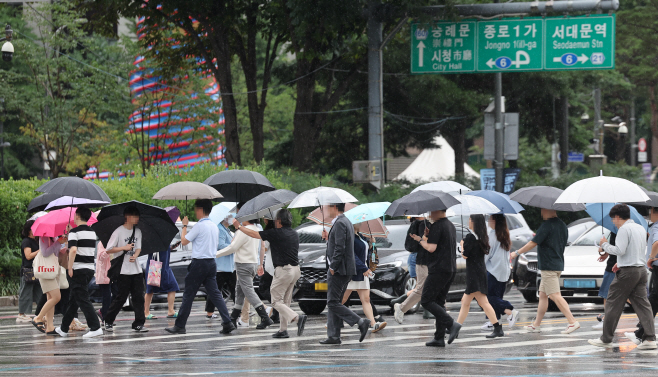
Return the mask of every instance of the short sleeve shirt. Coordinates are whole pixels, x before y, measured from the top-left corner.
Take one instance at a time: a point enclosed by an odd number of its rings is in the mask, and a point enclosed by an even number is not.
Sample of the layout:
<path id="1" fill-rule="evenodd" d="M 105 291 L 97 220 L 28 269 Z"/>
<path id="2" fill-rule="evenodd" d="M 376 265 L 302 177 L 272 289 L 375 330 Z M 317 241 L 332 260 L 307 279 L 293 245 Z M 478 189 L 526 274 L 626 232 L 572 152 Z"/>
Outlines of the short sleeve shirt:
<path id="1" fill-rule="evenodd" d="M 567 244 L 568 236 L 568 229 L 565 223 L 556 217 L 544 221 L 541 225 L 532 241 L 537 244 L 538 256 L 538 267 L 540 270 L 553 271 L 564 271 L 564 251 Z"/>
<path id="2" fill-rule="evenodd" d="M 134 255 L 135 251 L 142 248 L 142 234 L 140 228 L 135 228 L 134 237 L 134 241 L 133 239 L 134 246 L 132 250 L 124 252 L 113 253 L 113 259 L 120 257 L 125 253 L 126 257 L 124 258 L 120 273 L 122 275 L 132 275 L 141 274 L 142 270 L 138 260 L 130 262 L 130 256 Z M 133 233 L 133 229 L 129 229 L 122 225 L 115 230 L 110 238 L 107 246 L 107 250 L 110 250 L 115 247 L 122 247 L 128 244 L 132 237 Z"/>
<path id="3" fill-rule="evenodd" d="M 299 237 L 298 233 L 289 227 L 283 227 L 281 228 L 273 228 L 259 232 L 260 236 L 263 241 L 268 241 L 270 245 L 273 267 L 278 267 L 288 265 L 297 266 L 299 263 L 298 257 L 299 245 Z"/>
<path id="4" fill-rule="evenodd" d="M 185 238 L 192 243 L 192 259 L 216 259 L 217 247 L 219 240 L 219 230 L 215 224 L 208 218 L 203 218 L 186 234 Z"/>
<path id="5" fill-rule="evenodd" d="M 28 260 L 25 255 L 24 248 L 30 248 L 32 253 L 39 250 L 39 244 L 36 239 L 28 238 L 23 238 L 21 245 L 21 256 L 22 262 L 21 267 L 32 268 L 33 264 L 33 260 Z"/>
<path id="6" fill-rule="evenodd" d="M 428 273 L 452 273 L 456 271 L 456 232 L 455 227 L 449 219 L 443 218 L 433 223 L 430 228 L 427 243 L 437 245 L 436 250 L 432 253 L 428 253 Z"/>

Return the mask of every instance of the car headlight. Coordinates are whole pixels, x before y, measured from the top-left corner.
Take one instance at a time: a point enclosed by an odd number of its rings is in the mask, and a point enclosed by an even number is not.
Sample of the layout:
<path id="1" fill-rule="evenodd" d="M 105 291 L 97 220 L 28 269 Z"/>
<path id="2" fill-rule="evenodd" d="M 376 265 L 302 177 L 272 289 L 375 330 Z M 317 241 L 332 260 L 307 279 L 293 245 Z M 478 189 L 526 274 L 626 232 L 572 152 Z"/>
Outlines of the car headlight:
<path id="1" fill-rule="evenodd" d="M 527 257 L 522 254 L 518 256 L 518 263 L 522 265 L 527 265 L 528 263 L 528 261 Z"/>
<path id="2" fill-rule="evenodd" d="M 402 266 L 403 262 L 398 260 L 397 261 L 386 263 L 380 264 L 376 267 L 379 269 L 380 268 L 398 268 Z"/>

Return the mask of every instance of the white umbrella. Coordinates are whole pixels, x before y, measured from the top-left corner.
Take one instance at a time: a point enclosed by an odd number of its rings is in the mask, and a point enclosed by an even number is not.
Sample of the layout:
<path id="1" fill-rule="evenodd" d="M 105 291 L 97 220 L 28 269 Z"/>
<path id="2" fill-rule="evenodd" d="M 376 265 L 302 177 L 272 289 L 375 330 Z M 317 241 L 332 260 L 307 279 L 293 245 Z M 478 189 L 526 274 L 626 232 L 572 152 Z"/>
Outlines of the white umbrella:
<path id="1" fill-rule="evenodd" d="M 217 190 L 210 186 L 199 182 L 189 181 L 181 181 L 166 186 L 158 191 L 152 198 L 159 200 L 177 200 L 200 199 L 217 199 L 223 197 Z"/>
<path id="2" fill-rule="evenodd" d="M 421 191 L 441 191 L 452 194 L 463 194 L 471 191 L 471 189 L 459 183 L 452 181 L 440 181 L 438 182 L 433 182 L 421 185 L 414 189 L 412 192 Z"/>
<path id="3" fill-rule="evenodd" d="M 489 201 L 483 198 L 469 195 L 455 195 L 453 196 L 462 203 L 453 206 L 448 209 L 447 214 L 449 216 L 454 216 L 459 215 L 464 216 L 468 216 L 476 214 L 491 214 L 500 212 L 499 208 Z"/>
<path id="4" fill-rule="evenodd" d="M 359 202 L 356 198 L 346 191 L 338 188 L 320 186 L 320 187 L 305 191 L 298 195 L 288 206 L 288 208 L 293 208 L 314 207 L 324 205 L 340 203 L 346 203 Z"/>
<path id="5" fill-rule="evenodd" d="M 554 203 L 571 203 L 575 204 L 598 203 L 643 203 L 650 200 L 649 196 L 636 184 L 625 179 L 615 177 L 601 176 L 589 178 L 578 181 L 567 187 L 561 195 L 557 199 Z"/>

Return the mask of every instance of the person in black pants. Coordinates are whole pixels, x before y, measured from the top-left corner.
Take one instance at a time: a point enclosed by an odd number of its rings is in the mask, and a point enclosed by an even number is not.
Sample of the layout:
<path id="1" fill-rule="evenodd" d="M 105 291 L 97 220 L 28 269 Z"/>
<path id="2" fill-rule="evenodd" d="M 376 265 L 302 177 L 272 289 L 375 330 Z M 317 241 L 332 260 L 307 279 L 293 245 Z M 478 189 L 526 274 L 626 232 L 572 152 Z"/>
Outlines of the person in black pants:
<path id="1" fill-rule="evenodd" d="M 425 236 L 411 235 L 428 252 L 428 276 L 424 284 L 421 300 L 421 305 L 436 317 L 436 329 L 433 340 L 426 343 L 426 346 L 445 347 L 444 337 L 446 329 L 450 329 L 448 344 L 452 343 L 458 336 L 461 325 L 448 315 L 444 307 L 445 301 L 456 272 L 456 233 L 455 226 L 447 219 L 445 210 L 431 211 L 430 217 L 434 222 L 429 229 L 425 229 Z"/>

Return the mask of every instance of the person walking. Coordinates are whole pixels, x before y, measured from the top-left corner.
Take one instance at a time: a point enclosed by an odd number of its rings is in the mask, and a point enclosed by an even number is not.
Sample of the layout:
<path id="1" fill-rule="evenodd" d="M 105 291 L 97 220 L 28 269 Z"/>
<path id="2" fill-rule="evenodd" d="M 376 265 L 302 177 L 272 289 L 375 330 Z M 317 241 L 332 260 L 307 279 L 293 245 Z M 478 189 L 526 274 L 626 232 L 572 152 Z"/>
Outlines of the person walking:
<path id="1" fill-rule="evenodd" d="M 387 326 L 387 322 L 377 322 L 374 317 L 373 308 L 370 298 L 370 279 L 372 272 L 367 264 L 367 253 L 369 249 L 369 241 L 374 243 L 374 238 L 368 239 L 359 233 L 359 224 L 354 225 L 355 238 L 354 239 L 354 250 L 356 269 L 356 273 L 352 278 L 348 285 L 341 302 L 345 304 L 353 291 L 356 291 L 360 299 L 365 316 L 371 321 L 371 329 L 373 333 L 379 332 Z"/>
<path id="2" fill-rule="evenodd" d="M 158 260 L 162 263 L 161 272 L 161 277 L 160 286 L 146 285 L 145 304 L 145 320 L 153 320 L 158 318 L 150 312 L 150 306 L 155 293 L 167 293 L 167 299 L 168 309 L 166 318 L 171 319 L 177 318 L 177 313 L 174 308 L 175 298 L 175 293 L 179 290 L 179 286 L 169 265 L 171 253 L 171 247 L 166 250 L 158 253 Z M 145 276 L 149 277 L 150 261 L 155 259 L 154 254 L 150 254 L 146 263 L 146 269 Z"/>
<path id="3" fill-rule="evenodd" d="M 59 335 L 55 330 L 54 322 L 55 306 L 61 299 L 60 284 L 60 274 L 57 274 L 56 278 L 52 279 L 39 279 L 39 281 L 42 291 L 46 296 L 47 300 L 35 317 L 31 322 L 40 332 L 44 332 L 47 335 L 57 336 Z M 66 237 L 53 238 L 49 237 L 39 237 L 39 251 L 44 258 L 48 257 L 52 255 L 57 255 L 60 266 L 67 264 L 67 256 L 65 250 L 60 246 L 68 242 Z M 39 322 L 40 318 L 44 322 Z"/>
<path id="4" fill-rule="evenodd" d="M 539 303 L 535 321 L 526 327 L 527 332 L 541 332 L 540 324 L 548 308 L 548 302 L 549 298 L 554 302 L 568 321 L 568 327 L 560 333 L 569 334 L 580 328 L 580 324 L 572 314 L 566 301 L 561 295 L 559 279 L 564 268 L 564 251 L 567 244 L 568 232 L 566 224 L 558 218 L 555 210 L 541 208 L 541 215 L 544 220 L 533 239 L 516 252 L 511 253 L 511 257 L 515 258 L 537 247 L 538 267 L 541 272 L 541 282 L 539 288 Z"/>
<path id="5" fill-rule="evenodd" d="M 120 270 L 117 281 L 118 287 L 118 294 L 113 298 L 107 314 L 104 318 L 106 331 L 114 332 L 114 321 L 124 305 L 129 295 L 132 297 L 132 304 L 135 317 L 132 323 L 132 329 L 137 332 L 149 332 L 148 328 L 144 327 L 145 322 L 144 305 L 144 279 L 142 269 L 138 261 L 142 246 L 142 233 L 138 226 L 140 214 L 137 208 L 132 206 L 124 208 L 124 224 L 118 227 L 112 234 L 106 246 L 106 253 L 115 254 L 113 258 L 123 258 L 118 262 Z"/>
<path id="6" fill-rule="evenodd" d="M 216 252 L 216 257 L 221 257 L 234 254 L 235 265 L 237 282 L 234 307 L 230 315 L 231 320 L 236 327 L 238 319 L 241 315 L 244 308 L 245 298 L 254 307 L 262 322 L 256 328 L 258 329 L 264 329 L 273 324 L 254 288 L 253 283 L 259 264 L 259 248 L 261 244 L 261 240 L 250 237 L 244 231 L 238 232 L 238 228 L 258 232 L 258 228 L 255 224 L 259 221 L 257 220 L 245 221 L 241 224 L 234 219 L 234 224 L 236 228 L 236 234 L 231 244 Z"/>
<path id="7" fill-rule="evenodd" d="M 219 258 L 215 258 L 216 266 L 216 278 L 217 286 L 220 291 L 221 292 L 225 285 L 228 286 L 232 300 L 235 300 L 236 277 L 234 261 L 234 254 L 230 254 Z M 217 250 L 221 250 L 229 246 L 234 236 L 228 228 L 229 224 L 225 218 L 217 226 L 219 232 Z M 218 317 L 214 314 L 215 308 L 209 296 L 206 296 L 206 303 L 205 310 L 207 319 L 213 319 Z"/>
<path id="8" fill-rule="evenodd" d="M 273 280 L 273 276 L 275 273 L 275 269 L 272 260 L 270 242 L 268 241 L 263 241 L 261 251 L 261 260 L 262 262 L 257 271 L 258 276 L 260 277 L 258 289 L 260 296 L 268 300 L 271 305 L 272 301 L 270 290 Z M 267 311 L 274 324 L 280 323 L 280 319 L 279 312 L 271 306 L 266 308 Z M 266 218 L 264 218 L 265 226 L 264 230 L 275 228 L 275 220 Z"/>
<path id="9" fill-rule="evenodd" d="M 502 326 L 498 321 L 496 313 L 487 298 L 488 290 L 487 272 L 485 262 L 485 257 L 490 253 L 489 236 L 488 237 L 484 216 L 480 214 L 470 215 L 468 225 L 472 232 L 467 235 L 461 242 L 462 255 L 466 262 L 466 288 L 461 301 L 461 306 L 457 322 L 462 325 L 467 317 L 470 309 L 470 304 L 475 298 L 479 306 L 483 309 L 493 326 L 493 333 L 485 337 L 489 338 L 504 337 L 504 332 Z"/>
<path id="10" fill-rule="evenodd" d="M 292 215 L 288 210 L 280 209 L 275 216 L 275 227 L 258 232 L 242 226 L 234 219 L 234 224 L 236 231 L 241 232 L 252 238 L 269 242 L 274 269 L 274 276 L 270 290 L 272 308 L 280 313 L 280 327 L 278 332 L 273 334 L 273 338 L 289 338 L 287 328 L 289 323 L 297 323 L 297 336 L 303 335 L 307 315 L 295 313 L 290 307 L 294 288 L 301 275 L 298 256 L 299 246 L 299 234 L 292 229 Z"/>
<path id="11" fill-rule="evenodd" d="M 428 253 L 428 275 L 424 283 L 421 299 L 421 305 L 435 316 L 435 331 L 433 340 L 427 342 L 425 346 L 440 347 L 445 347 L 444 337 L 447 329 L 449 329 L 448 345 L 452 343 L 457 337 L 461 328 L 460 324 L 447 314 L 445 307 L 445 302 L 456 272 L 456 230 L 454 225 L 446 216 L 446 210 L 437 210 L 429 213 L 433 223 L 430 228 L 426 229 L 422 238 L 416 235 L 411 235 Z"/>
<path id="12" fill-rule="evenodd" d="M 512 304 L 503 299 L 511 272 L 510 263 L 510 257 L 511 241 L 508 227 L 506 219 L 503 214 L 494 214 L 489 217 L 488 223 L 491 230 L 488 236 L 490 249 L 488 254 L 485 257 L 485 261 L 487 273 L 487 285 L 488 289 L 487 298 L 496 313 L 496 318 L 500 320 L 503 314 L 507 315 L 508 328 L 513 328 L 518 319 L 519 311 L 515 310 Z M 494 330 L 493 324 L 489 320 L 481 329 L 485 331 Z"/>
<path id="13" fill-rule="evenodd" d="M 62 337 L 68 336 L 69 328 L 75 317 L 79 307 L 85 316 L 89 330 L 82 338 L 90 338 L 104 335 L 100 323 L 89 296 L 88 286 L 95 272 L 96 234 L 87 223 L 91 217 L 91 212 L 88 208 L 80 207 L 75 212 L 75 227 L 68 233 L 68 246 L 69 250 L 68 265 L 68 271 L 70 295 L 69 301 L 60 326 L 54 330 Z"/>
<path id="14" fill-rule="evenodd" d="M 610 245 L 606 238 L 602 237 L 600 244 L 604 251 L 612 255 L 617 255 L 617 266 L 618 270 L 610 288 L 605 306 L 605 314 L 602 337 L 595 339 L 591 339 L 587 342 L 593 345 L 601 347 L 612 347 L 612 340 L 627 299 L 631 300 L 634 309 L 644 330 L 643 336 L 637 349 L 657 349 L 653 314 L 646 290 L 648 278 L 645 268 L 647 262 L 646 253 L 647 248 L 646 233 L 643 227 L 630 219 L 630 208 L 624 204 L 617 204 L 611 208 L 609 215 L 613 223 L 618 229 L 616 240 L 616 245 Z"/>
<path id="15" fill-rule="evenodd" d="M 415 288 L 399 298 L 391 302 L 394 304 L 394 318 L 399 324 L 403 323 L 405 313 L 418 304 L 421 300 L 424 284 L 428 274 L 428 251 L 423 248 L 416 240 L 413 236 L 417 236 L 419 240 L 424 235 L 426 227 L 426 220 L 423 218 L 416 218 L 410 227 L 407 235 L 412 243 L 405 242 L 405 248 L 410 251 L 415 249 L 415 262 L 416 284 Z"/>
<path id="16" fill-rule="evenodd" d="M 183 228 L 181 232 L 181 245 L 192 243 L 192 259 L 185 280 L 185 289 L 183 295 L 183 300 L 174 326 L 164 330 L 173 334 L 186 334 L 185 326 L 191 311 L 192 305 L 199 287 L 203 284 L 214 305 L 219 311 L 222 321 L 222 329 L 220 333 L 227 334 L 235 330 L 222 295 L 217 285 L 216 276 L 217 269 L 215 260 L 219 238 L 219 231 L 216 225 L 208 218 L 213 206 L 211 200 L 205 199 L 197 199 L 194 205 L 195 214 L 198 220 L 197 224 L 187 233 L 187 228 L 189 221 L 187 216 L 182 220 Z"/>
<path id="17" fill-rule="evenodd" d="M 363 341 L 369 330 L 371 321 L 367 319 L 363 319 L 341 303 L 349 282 L 356 273 L 354 250 L 354 230 L 352 224 L 344 215 L 345 203 L 329 204 L 328 208 L 329 216 L 335 218 L 333 225 L 329 233 L 323 230 L 323 238 L 327 239 L 326 263 L 327 267 L 327 305 L 328 309 L 327 318 L 327 339 L 320 341 L 320 344 L 341 344 L 340 334 L 343 321 L 352 326 L 357 325 L 360 332 L 359 342 Z"/>
<path id="18" fill-rule="evenodd" d="M 599 246 L 599 255 L 598 262 L 606 262 L 606 267 L 604 273 L 602 282 L 598 292 L 599 297 L 603 298 L 604 306 L 609 293 L 609 288 L 615 276 L 613 269 L 617 262 L 617 256 L 608 254 Z M 598 323 L 592 326 L 593 329 L 598 330 L 603 330 L 603 324 L 604 314 L 599 314 L 597 317 Z M 609 236 L 609 242 L 611 245 L 615 245 L 616 238 L 616 234 L 611 232 Z"/>
<path id="19" fill-rule="evenodd" d="M 104 327 L 104 319 L 108 312 L 112 301 L 113 293 L 113 288 L 116 288 L 116 284 L 113 284 L 108 276 L 108 272 L 111 266 L 111 255 L 107 253 L 105 248 L 101 242 L 97 242 L 97 252 L 95 278 L 96 283 L 99 287 L 102 297 L 102 306 L 96 313 Z"/>
<path id="20" fill-rule="evenodd" d="M 34 259 L 39 252 L 39 243 L 37 239 L 33 234 L 31 228 L 35 220 L 28 220 L 24 225 L 21 235 L 23 238 L 21 244 L 21 267 L 20 276 L 19 297 L 18 302 L 19 314 L 15 322 L 20 323 L 31 322 L 32 306 L 33 303 L 38 303 L 43 293 L 37 279 L 34 278 L 32 264 Z"/>

